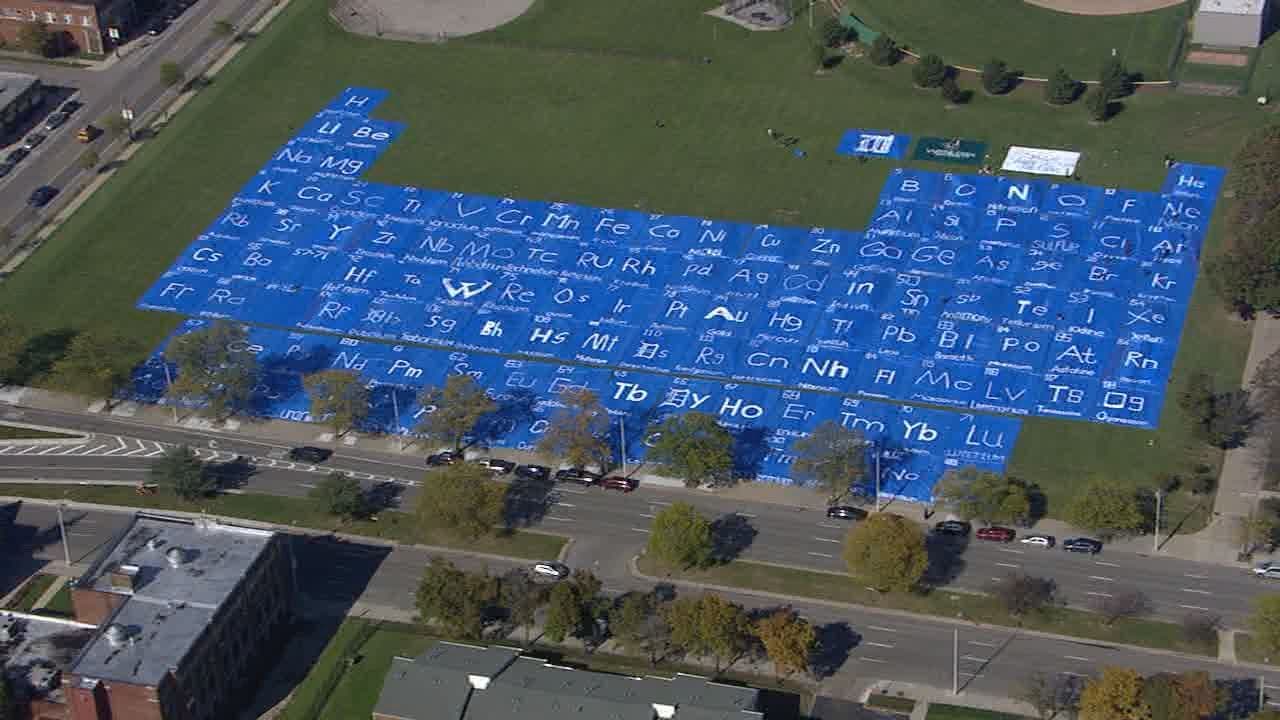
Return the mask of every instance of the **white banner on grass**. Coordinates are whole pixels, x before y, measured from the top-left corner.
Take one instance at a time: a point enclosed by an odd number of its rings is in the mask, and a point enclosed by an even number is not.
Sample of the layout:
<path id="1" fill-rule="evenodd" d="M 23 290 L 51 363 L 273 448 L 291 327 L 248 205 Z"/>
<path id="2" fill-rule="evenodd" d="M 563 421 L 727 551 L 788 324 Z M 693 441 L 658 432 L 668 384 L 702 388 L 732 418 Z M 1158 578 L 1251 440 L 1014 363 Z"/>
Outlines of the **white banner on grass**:
<path id="1" fill-rule="evenodd" d="M 1002 166 L 1002 170 L 1027 173 L 1068 177 L 1074 174 L 1080 156 L 1079 152 L 1011 146 Z"/>

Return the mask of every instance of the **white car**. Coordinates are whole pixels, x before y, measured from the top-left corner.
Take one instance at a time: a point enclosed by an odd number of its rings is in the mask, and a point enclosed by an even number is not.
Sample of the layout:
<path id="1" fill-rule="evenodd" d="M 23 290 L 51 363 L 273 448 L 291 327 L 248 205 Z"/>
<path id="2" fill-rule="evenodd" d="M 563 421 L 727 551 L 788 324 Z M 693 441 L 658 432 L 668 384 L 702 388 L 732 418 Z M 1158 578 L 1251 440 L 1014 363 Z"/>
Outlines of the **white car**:
<path id="1" fill-rule="evenodd" d="M 1252 568 L 1252 572 L 1257 576 L 1265 578 L 1280 578 L 1280 563 L 1267 562 Z"/>
<path id="2" fill-rule="evenodd" d="M 1026 535 L 1018 541 L 1023 544 L 1033 545 L 1038 547 L 1051 548 L 1055 545 L 1055 537 L 1041 534 Z"/>
<path id="3" fill-rule="evenodd" d="M 561 580 L 569 576 L 570 572 L 568 567 L 561 563 L 555 562 L 540 562 L 532 565 L 532 571 L 535 576 L 555 580 Z"/>

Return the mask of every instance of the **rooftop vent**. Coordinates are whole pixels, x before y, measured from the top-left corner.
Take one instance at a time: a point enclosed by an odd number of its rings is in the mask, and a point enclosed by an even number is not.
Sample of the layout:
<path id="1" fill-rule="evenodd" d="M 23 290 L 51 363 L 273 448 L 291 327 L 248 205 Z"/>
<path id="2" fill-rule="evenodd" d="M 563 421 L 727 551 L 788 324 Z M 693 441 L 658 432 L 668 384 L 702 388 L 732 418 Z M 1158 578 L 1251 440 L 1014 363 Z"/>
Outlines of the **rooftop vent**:
<path id="1" fill-rule="evenodd" d="M 165 556 L 170 566 L 176 568 L 186 563 L 187 557 L 183 549 L 175 546 L 165 552 Z"/>
<path id="2" fill-rule="evenodd" d="M 129 633 L 125 627 L 117 623 L 112 623 L 105 628 L 104 635 L 113 648 L 120 648 L 127 644 L 129 639 Z"/>
<path id="3" fill-rule="evenodd" d="M 163 544 L 163 542 L 158 536 L 154 536 L 147 540 L 146 545 L 147 549 L 153 551 L 157 551 Z"/>
<path id="4" fill-rule="evenodd" d="M 109 577 L 111 588 L 133 591 L 136 587 L 138 577 L 140 570 L 140 566 L 129 564 L 120 564 L 111 570 Z"/>
<path id="5" fill-rule="evenodd" d="M 7 614 L 0 618 L 0 642 L 8 643 L 18 640 L 21 636 L 21 625 L 18 619 L 12 615 Z"/>
<path id="6" fill-rule="evenodd" d="M 39 693 L 46 693 L 53 689 L 57 683 L 58 671 L 53 668 L 41 665 L 37 665 L 30 670 L 27 677 L 27 681 L 34 690 Z"/>

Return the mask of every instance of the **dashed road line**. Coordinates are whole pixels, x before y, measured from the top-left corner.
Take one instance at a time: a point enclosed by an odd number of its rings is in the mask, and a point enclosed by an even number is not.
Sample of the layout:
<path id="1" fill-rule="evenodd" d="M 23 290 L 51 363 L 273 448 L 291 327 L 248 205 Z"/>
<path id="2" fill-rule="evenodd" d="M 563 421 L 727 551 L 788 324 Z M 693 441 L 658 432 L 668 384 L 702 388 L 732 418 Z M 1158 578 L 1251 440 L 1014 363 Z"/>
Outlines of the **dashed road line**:
<path id="1" fill-rule="evenodd" d="M 895 647 L 895 645 L 886 643 L 882 643 L 870 641 L 864 641 L 864 645 L 891 649 Z"/>
<path id="2" fill-rule="evenodd" d="M 998 551 L 1011 554 L 1025 554 L 1025 551 L 1023 550 L 1008 548 L 997 548 Z"/>
<path id="3" fill-rule="evenodd" d="M 1208 595 L 1212 594 L 1210 591 L 1198 589 L 1186 588 L 1181 588 L 1182 592 L 1204 595 Z"/>
<path id="4" fill-rule="evenodd" d="M 841 543 L 841 540 L 835 539 L 825 538 L 814 536 L 813 539 L 822 542 L 837 544 Z"/>
<path id="5" fill-rule="evenodd" d="M 1000 562 L 997 562 L 996 565 L 998 566 L 1010 568 L 1016 568 L 1021 567 L 1017 564 Z"/>
<path id="6" fill-rule="evenodd" d="M 1090 662 L 1092 661 L 1088 658 L 1077 656 L 1067 655 L 1063 658 L 1075 661 L 1084 662 Z"/>
<path id="7" fill-rule="evenodd" d="M 1206 612 L 1210 612 L 1211 609 L 1200 606 L 1189 605 L 1183 604 L 1179 604 L 1178 607 L 1186 609 Z"/>
<path id="8" fill-rule="evenodd" d="M 1105 561 L 1095 560 L 1095 564 L 1102 566 L 1113 567 L 1120 567 L 1120 565 L 1116 563 L 1113 563 Z"/>
<path id="9" fill-rule="evenodd" d="M 867 657 L 858 657 L 857 659 L 864 662 L 868 662 L 878 664 L 885 664 L 889 661 Z"/>
<path id="10" fill-rule="evenodd" d="M 1114 582 L 1113 578 L 1102 576 L 1091 575 L 1088 579 L 1108 582 Z"/>
<path id="11" fill-rule="evenodd" d="M 575 520 L 571 518 L 562 517 L 558 516 L 551 516 L 549 515 L 544 517 L 547 520 L 562 522 L 574 522 Z"/>
<path id="12" fill-rule="evenodd" d="M 834 558 L 834 555 L 826 553 L 823 553 L 811 551 L 808 554 L 812 556 L 827 558 Z"/>
<path id="13" fill-rule="evenodd" d="M 1089 591 L 1085 593 L 1087 595 L 1101 597 L 1105 597 L 1109 598 L 1114 596 L 1110 593 Z"/>
<path id="14" fill-rule="evenodd" d="M 632 527 L 631 530 L 634 531 L 648 534 L 652 531 L 651 530 L 646 528 L 642 528 Z"/>
<path id="15" fill-rule="evenodd" d="M 998 647 L 998 643 L 983 642 L 985 641 L 968 640 L 967 643 L 984 647 L 993 648 Z"/>
<path id="16" fill-rule="evenodd" d="M 898 631 L 897 629 L 880 626 L 868 626 L 868 629 L 882 632 L 897 633 Z"/>
<path id="17" fill-rule="evenodd" d="M 1184 577 L 1203 580 L 1208 579 L 1207 575 L 1188 573 L 1184 573 Z"/>

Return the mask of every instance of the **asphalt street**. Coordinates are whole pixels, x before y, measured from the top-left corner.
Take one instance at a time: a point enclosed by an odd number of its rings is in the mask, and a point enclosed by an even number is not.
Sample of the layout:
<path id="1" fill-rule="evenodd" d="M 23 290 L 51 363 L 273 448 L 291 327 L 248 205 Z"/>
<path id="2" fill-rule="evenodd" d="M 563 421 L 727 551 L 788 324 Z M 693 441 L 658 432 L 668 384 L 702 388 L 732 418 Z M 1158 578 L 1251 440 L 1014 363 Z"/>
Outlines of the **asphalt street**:
<path id="1" fill-rule="evenodd" d="M 549 492 L 529 491 L 516 521 L 578 538 L 570 558 L 573 564 L 592 568 L 605 579 L 622 572 L 622 561 L 643 546 L 653 516 L 672 501 L 687 501 L 718 521 L 729 549 L 739 549 L 741 558 L 842 572 L 841 545 L 850 525 L 811 509 L 724 498 L 703 492 L 643 487 L 630 495 L 574 485 L 558 485 Z M 342 447 L 321 467 L 286 462 L 287 447 L 244 438 L 177 428 L 157 428 L 118 418 L 23 409 L 21 420 L 99 433 L 91 443 L 52 447 L 14 443 L 0 449 L 0 479 L 105 479 L 138 481 L 161 443 L 189 443 L 208 459 L 225 463 L 236 455 L 246 455 L 256 468 L 241 490 L 293 496 L 306 495 L 320 474 L 342 469 L 368 484 L 392 481 L 408 485 L 401 501 L 410 505 L 425 467 L 410 457 Z M 971 540 L 966 544 L 939 543 L 934 547 L 935 571 L 957 589 L 981 590 L 1010 573 L 1021 572 L 1054 578 L 1065 600 L 1083 608 L 1111 595 L 1135 589 L 1146 593 L 1159 616 L 1177 620 L 1190 613 L 1218 615 L 1231 627 L 1243 627 L 1256 595 L 1275 591 L 1274 581 L 1262 580 L 1239 568 L 1199 563 L 1169 557 L 1106 550 L 1094 557 L 1054 549 Z"/>
<path id="2" fill-rule="evenodd" d="M 800 602 L 792 605 L 819 627 L 820 648 L 817 666 L 825 671 L 824 694 L 840 697 L 852 692 L 854 686 L 873 677 L 950 688 L 955 667 L 962 692 L 1007 696 L 1034 671 L 1085 677 L 1109 665 L 1133 667 L 1146 673 L 1206 670 L 1219 678 L 1240 680 L 1244 694 L 1256 697 L 1256 683 L 1263 677 L 1269 691 L 1280 697 L 1280 672 L 1259 673 L 1207 659 L 1121 648 L 1091 641 L 1068 641 L 883 612 Z M 423 550 L 352 543 L 326 536 L 295 537 L 294 545 L 301 587 L 312 601 L 348 606 L 356 600 L 412 610 L 414 589 L 431 554 Z M 61 562 L 62 552 L 58 540 L 56 510 L 49 506 L 23 502 L 17 506 L 0 507 L 0 520 L 11 524 L 10 535 L 18 540 L 5 544 L 4 566 L 15 567 L 27 555 L 41 562 Z M 73 562 L 84 563 L 128 522 L 128 513 L 67 510 L 66 519 Z M 649 590 L 649 582 L 626 575 L 606 581 L 606 591 Z M 499 573 L 515 565 L 456 556 L 452 559 L 466 567 Z M 751 608 L 770 608 L 778 602 L 748 593 L 727 593 L 728 597 Z"/>
<path id="3" fill-rule="evenodd" d="M 171 60 L 190 70 L 214 45 L 226 45 L 230 40 L 213 35 L 213 25 L 224 18 L 238 25 L 260 0 L 199 0 L 159 36 L 146 36 L 131 41 L 138 45 L 121 59 L 100 70 L 45 63 L 38 64 L 0 59 L 0 71 L 35 74 L 44 84 L 69 90 L 83 105 L 65 125 L 47 134 L 48 138 L 8 176 L 0 180 L 0 226 L 8 226 L 17 233 L 41 213 L 48 213 L 60 203 L 38 211 L 26 206 L 26 202 L 32 191 L 43 184 L 63 189 L 80 171 L 77 162 L 88 146 L 75 141 L 76 130 L 88 123 L 99 124 L 107 115 L 118 115 L 123 107 L 132 108 L 139 119 L 153 106 L 166 89 L 160 80 L 159 65 Z M 100 137 L 91 145 L 101 153 L 107 142 L 107 137 Z M 57 106 L 52 104 L 46 111 L 52 112 Z M 0 149 L 4 155 L 13 148 Z"/>

